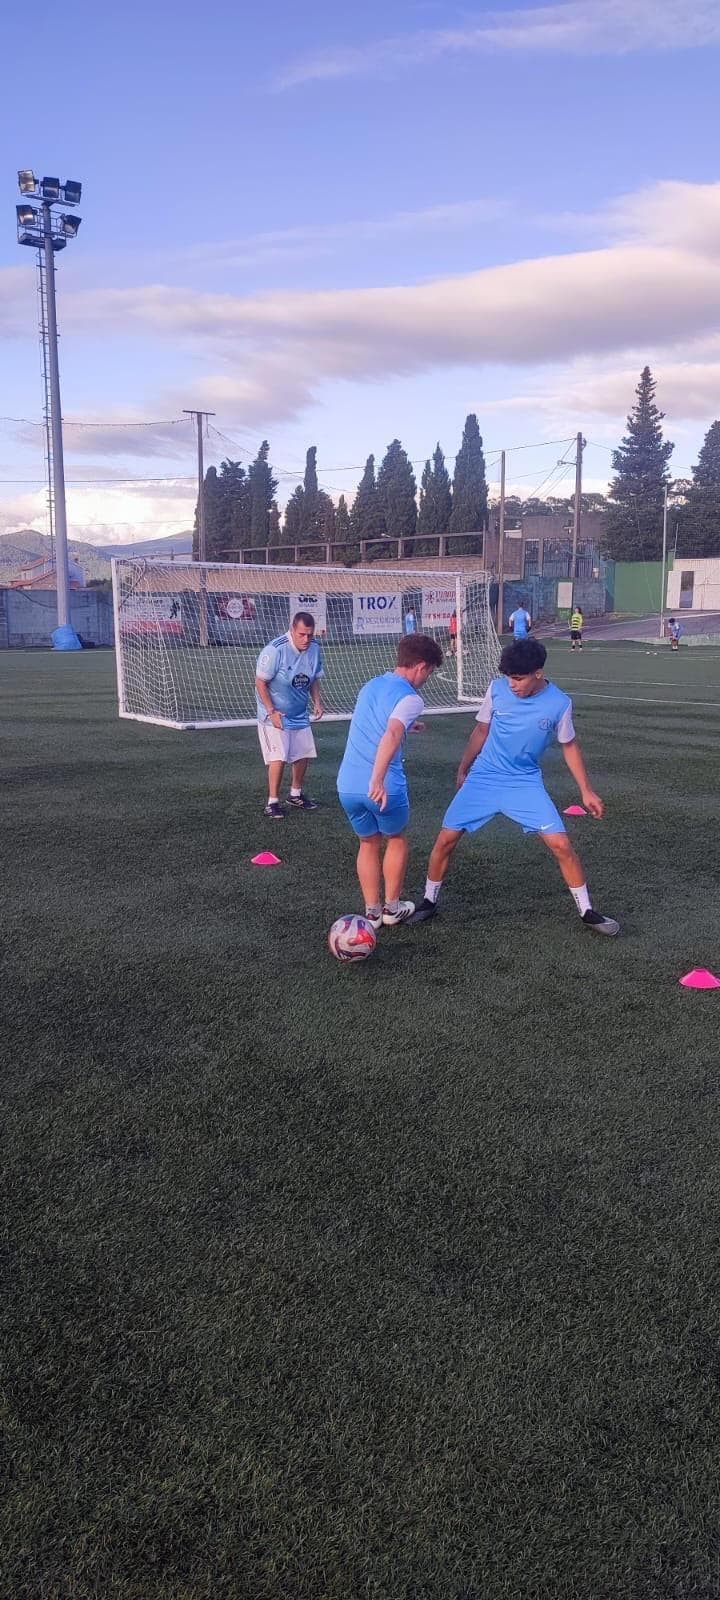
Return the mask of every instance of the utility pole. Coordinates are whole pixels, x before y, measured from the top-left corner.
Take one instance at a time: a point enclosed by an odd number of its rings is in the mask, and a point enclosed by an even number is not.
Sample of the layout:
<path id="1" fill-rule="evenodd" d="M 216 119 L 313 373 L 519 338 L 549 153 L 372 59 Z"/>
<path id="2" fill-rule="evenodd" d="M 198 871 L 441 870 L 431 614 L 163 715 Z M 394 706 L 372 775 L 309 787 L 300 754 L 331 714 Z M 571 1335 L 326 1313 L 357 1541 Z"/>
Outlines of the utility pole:
<path id="1" fill-rule="evenodd" d="M 205 516 L 204 489 L 203 426 L 204 419 L 214 416 L 215 412 L 208 412 L 183 408 L 183 413 L 195 418 L 197 427 L 198 473 L 198 496 L 197 505 L 198 527 L 198 561 L 204 563 L 207 559 L 206 525 Z M 208 646 L 208 632 L 207 575 L 203 570 L 200 575 L 200 646 Z"/>
<path id="2" fill-rule="evenodd" d="M 506 452 L 502 449 L 500 459 L 500 491 L 499 524 L 498 584 L 497 631 L 500 635 L 503 629 L 504 611 L 504 563 L 505 541 L 505 509 L 506 487 Z"/>
<path id="3" fill-rule="evenodd" d="M 571 601 L 571 614 L 575 607 L 575 588 L 577 573 L 577 554 L 580 526 L 582 487 L 582 460 L 585 443 L 582 433 L 578 432 L 576 439 L 575 488 L 573 515 L 571 577 L 572 590 Z"/>

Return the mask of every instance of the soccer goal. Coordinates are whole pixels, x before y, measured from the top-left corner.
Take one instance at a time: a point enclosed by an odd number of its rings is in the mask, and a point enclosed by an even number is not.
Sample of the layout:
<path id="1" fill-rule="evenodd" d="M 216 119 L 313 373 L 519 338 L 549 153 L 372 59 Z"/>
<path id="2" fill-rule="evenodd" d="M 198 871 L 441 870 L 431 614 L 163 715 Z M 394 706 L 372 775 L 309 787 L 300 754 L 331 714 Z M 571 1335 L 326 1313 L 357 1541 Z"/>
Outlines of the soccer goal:
<path id="1" fill-rule="evenodd" d="M 490 576 L 482 572 L 463 574 L 376 568 L 280 567 L 115 558 L 112 563 L 119 716 L 183 729 L 249 725 L 256 720 L 255 665 L 261 647 L 287 631 L 295 613 L 303 609 L 313 615 L 324 658 L 323 698 L 329 718 L 346 720 L 352 713 L 358 689 L 369 678 L 393 667 L 397 642 L 407 631 L 427 632 L 437 639 L 445 653 L 444 666 L 433 674 L 422 692 L 429 713 L 459 711 L 480 700 L 498 669 L 499 647 L 489 607 Z"/>

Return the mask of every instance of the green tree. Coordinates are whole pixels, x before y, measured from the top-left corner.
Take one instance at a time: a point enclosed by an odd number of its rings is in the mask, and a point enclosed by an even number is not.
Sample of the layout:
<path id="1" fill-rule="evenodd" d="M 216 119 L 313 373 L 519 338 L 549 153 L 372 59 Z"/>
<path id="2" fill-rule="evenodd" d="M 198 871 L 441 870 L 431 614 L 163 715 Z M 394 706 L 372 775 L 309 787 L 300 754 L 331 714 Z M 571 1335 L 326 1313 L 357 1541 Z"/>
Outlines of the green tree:
<path id="1" fill-rule="evenodd" d="M 366 465 L 358 487 L 350 514 L 352 537 L 356 542 L 382 539 L 385 534 L 385 520 L 378 498 L 375 471 L 374 457 L 371 453 L 367 459 Z"/>
<path id="2" fill-rule="evenodd" d="M 234 554 L 249 545 L 250 525 L 249 489 L 246 473 L 241 463 L 227 459 L 222 461 L 219 472 L 214 466 L 208 467 L 204 480 L 204 500 L 207 560 L 232 560 Z M 199 551 L 198 513 L 196 508 L 194 523 L 193 548 L 194 559 L 198 559 Z"/>
<path id="3" fill-rule="evenodd" d="M 684 506 L 670 514 L 679 522 L 678 550 L 685 556 L 712 557 L 720 555 L 720 421 L 715 420 L 707 432 L 695 466 L 692 470 L 692 483 L 687 487 Z M 676 500 L 680 485 L 674 484 L 674 496 Z"/>
<path id="4" fill-rule="evenodd" d="M 384 522 L 384 531 L 388 538 L 413 540 L 417 525 L 416 482 L 412 466 L 406 452 L 398 439 L 394 439 L 388 446 L 377 476 L 377 496 Z M 404 552 L 412 555 L 412 544 Z"/>
<path id="5" fill-rule="evenodd" d="M 352 565 L 359 561 L 360 557 L 359 545 L 353 542 L 353 535 L 350 512 L 344 495 L 340 495 L 335 514 L 335 539 L 338 547 L 337 556 L 345 565 Z"/>
<path id="6" fill-rule="evenodd" d="M 269 518 L 269 543 L 274 547 L 281 546 L 283 541 L 282 534 L 282 527 L 279 509 L 275 502 L 270 509 Z"/>
<path id="7" fill-rule="evenodd" d="M 297 485 L 288 499 L 285 511 L 284 529 L 285 541 L 289 544 L 300 544 L 302 539 L 304 523 L 304 489 L 302 485 Z"/>
<path id="8" fill-rule="evenodd" d="M 269 444 L 266 439 L 262 443 L 257 456 L 248 469 L 248 476 L 250 488 L 250 535 L 252 547 L 268 545 L 270 532 L 270 514 L 275 502 L 277 482 L 269 462 Z"/>
<path id="9" fill-rule="evenodd" d="M 461 445 L 455 461 L 452 491 L 452 511 L 449 532 L 455 535 L 483 532 L 487 526 L 488 504 L 488 493 L 483 445 L 476 414 L 470 413 L 466 418 Z M 477 542 L 474 538 L 459 542 L 454 542 L 451 548 L 453 554 L 476 550 Z"/>
<path id="10" fill-rule="evenodd" d="M 452 494 L 450 477 L 445 464 L 445 457 L 438 442 L 431 461 L 426 461 L 422 474 L 417 523 L 418 542 L 415 553 L 438 554 L 439 549 L 438 538 L 448 533 L 452 511 Z M 429 543 L 424 543 L 426 537 Z"/>
<path id="11" fill-rule="evenodd" d="M 664 487 L 668 480 L 668 461 L 674 447 L 672 443 L 663 439 L 662 424 L 664 415 L 655 404 L 656 386 L 649 367 L 645 366 L 637 386 L 635 405 L 627 420 L 627 430 L 619 447 L 613 453 L 614 478 L 609 491 L 609 504 L 604 543 L 608 555 L 615 560 L 652 560 L 661 558 Z"/>

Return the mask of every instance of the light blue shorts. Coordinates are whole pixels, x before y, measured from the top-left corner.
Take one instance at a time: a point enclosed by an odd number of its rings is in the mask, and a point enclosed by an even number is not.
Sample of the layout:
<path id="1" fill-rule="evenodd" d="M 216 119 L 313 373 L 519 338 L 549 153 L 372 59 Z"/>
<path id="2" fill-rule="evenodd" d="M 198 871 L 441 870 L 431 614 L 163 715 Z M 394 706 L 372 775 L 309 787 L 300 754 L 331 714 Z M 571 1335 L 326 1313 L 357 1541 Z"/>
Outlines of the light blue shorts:
<path id="1" fill-rule="evenodd" d="M 451 829 L 475 832 L 499 814 L 518 823 L 526 833 L 566 833 L 566 827 L 554 803 L 545 788 L 540 775 L 513 780 L 498 771 L 472 771 L 451 802 L 443 819 L 443 827 Z"/>
<path id="2" fill-rule="evenodd" d="M 378 835 L 392 836 L 402 833 L 407 826 L 410 814 L 409 799 L 407 795 L 389 796 L 387 807 L 383 810 L 366 795 L 338 791 L 340 802 L 356 834 L 363 839 Z"/>

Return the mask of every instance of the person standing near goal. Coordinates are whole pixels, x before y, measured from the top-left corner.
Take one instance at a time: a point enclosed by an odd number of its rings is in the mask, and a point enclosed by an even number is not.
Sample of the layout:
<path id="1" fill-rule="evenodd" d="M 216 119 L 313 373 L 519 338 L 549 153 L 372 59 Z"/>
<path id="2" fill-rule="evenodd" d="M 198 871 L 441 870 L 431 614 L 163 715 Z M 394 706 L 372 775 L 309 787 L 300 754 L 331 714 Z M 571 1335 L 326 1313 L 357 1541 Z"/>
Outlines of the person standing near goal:
<path id="1" fill-rule="evenodd" d="M 570 620 L 570 627 L 571 649 L 574 651 L 577 645 L 581 651 L 584 643 L 582 638 L 584 622 L 583 614 L 580 606 L 576 606 L 572 612 Z"/>
<path id="2" fill-rule="evenodd" d="M 308 761 L 317 755 L 310 723 L 310 705 L 317 720 L 324 714 L 319 689 L 323 671 L 322 653 L 315 637 L 314 619 L 309 612 L 299 611 L 294 615 L 289 631 L 264 647 L 257 661 L 255 681 L 259 740 L 268 775 L 268 799 L 263 815 L 281 821 L 285 813 L 280 801 L 280 789 L 285 763 L 291 763 L 292 773 L 289 803 L 295 809 L 309 811 L 317 809 L 317 803 L 303 792 L 303 783 Z"/>
<path id="3" fill-rule="evenodd" d="M 405 737 L 423 711 L 424 704 L 419 691 L 444 658 L 441 648 L 433 638 L 416 632 L 399 641 L 395 669 L 369 680 L 358 695 L 337 780 L 340 802 L 359 841 L 357 861 L 358 878 L 365 905 L 365 915 L 375 930 L 405 922 L 415 910 L 414 902 L 401 899 L 409 851 L 406 830 L 409 819 L 409 796 L 402 755 Z"/>
<path id="4" fill-rule="evenodd" d="M 596 819 L 604 815 L 604 803 L 592 788 L 573 725 L 571 698 L 545 677 L 546 648 L 538 640 L 526 637 L 504 647 L 500 663 L 501 677 L 491 684 L 477 714 L 476 724 L 462 755 L 457 775 L 457 791 L 446 812 L 430 857 L 424 899 L 410 921 L 420 924 L 437 916 L 437 902 L 453 853 L 464 833 L 477 831 L 499 814 L 519 823 L 525 833 L 537 834 L 553 854 L 585 928 L 610 937 L 619 934 L 619 923 L 593 909 L 582 864 L 569 838 L 563 821 L 541 778 L 540 759 L 553 739 L 557 739 L 569 771 L 577 783 L 584 807 Z"/>

